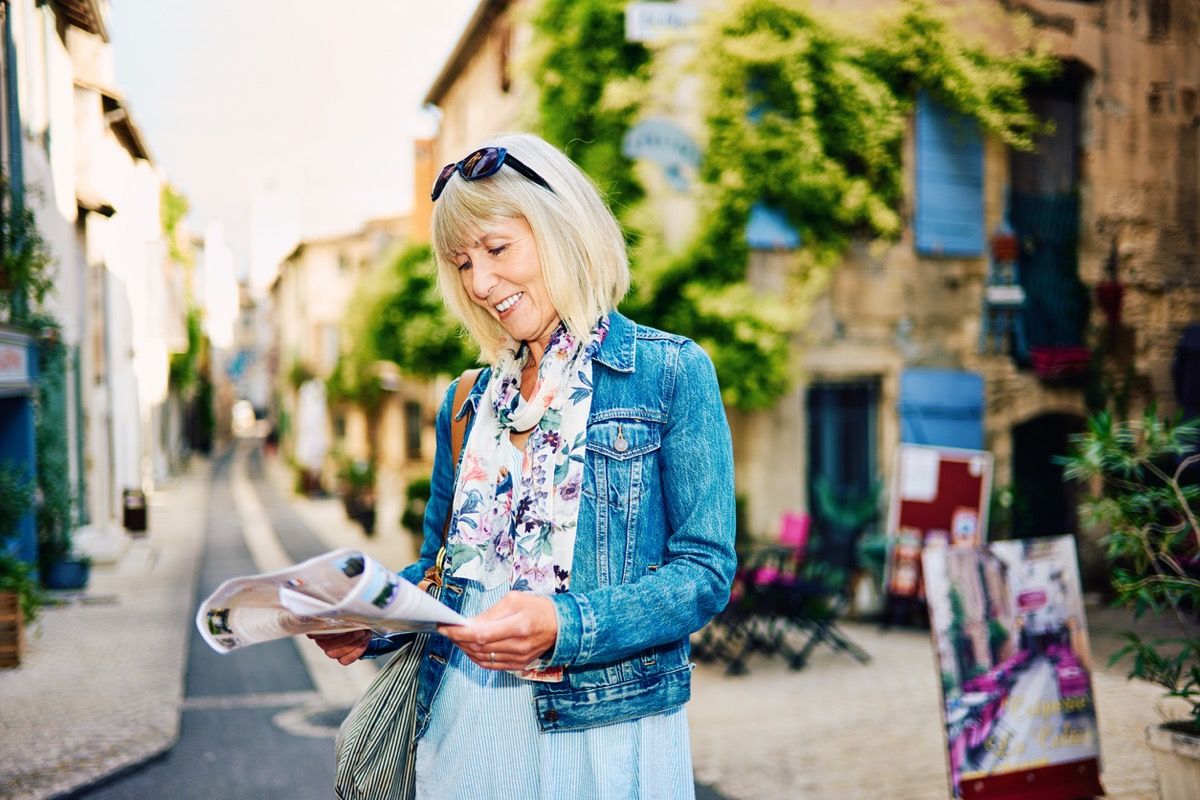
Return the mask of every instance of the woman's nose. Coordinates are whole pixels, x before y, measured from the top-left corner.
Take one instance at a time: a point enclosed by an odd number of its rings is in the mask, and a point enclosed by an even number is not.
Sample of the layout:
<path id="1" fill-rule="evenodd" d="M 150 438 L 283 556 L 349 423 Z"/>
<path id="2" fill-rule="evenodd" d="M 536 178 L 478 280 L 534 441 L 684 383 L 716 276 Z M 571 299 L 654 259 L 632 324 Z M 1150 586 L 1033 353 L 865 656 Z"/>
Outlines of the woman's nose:
<path id="1" fill-rule="evenodd" d="M 470 271 L 472 283 L 472 290 L 478 300 L 487 300 L 498 279 L 487 264 L 481 264 L 477 261 L 472 267 Z"/>

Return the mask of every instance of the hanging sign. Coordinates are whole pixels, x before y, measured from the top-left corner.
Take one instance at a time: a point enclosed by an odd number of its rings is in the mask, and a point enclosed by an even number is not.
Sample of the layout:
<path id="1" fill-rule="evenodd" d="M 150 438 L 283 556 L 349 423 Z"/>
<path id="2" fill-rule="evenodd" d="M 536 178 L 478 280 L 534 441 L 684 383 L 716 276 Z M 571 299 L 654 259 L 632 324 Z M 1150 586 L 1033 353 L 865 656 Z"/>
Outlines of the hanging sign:
<path id="1" fill-rule="evenodd" d="M 889 540 L 888 577 L 885 583 L 889 597 L 916 598 L 922 595 L 921 568 L 921 552 L 927 544 L 979 545 L 984 543 L 991 488 L 993 456 L 987 451 L 902 444 L 899 448 L 894 473 L 888 529 Z"/>
<path id="2" fill-rule="evenodd" d="M 927 546 L 922 554 L 925 592 L 941 677 L 945 737 L 953 796 L 966 800 L 1067 800 L 1104 795 L 1099 779 L 1099 738 L 1090 677 L 1092 664 L 1073 537 L 1062 536 L 1042 539 L 1001 541 L 986 547 Z"/>
<path id="3" fill-rule="evenodd" d="M 682 3 L 662 2 L 635 2 L 627 4 L 625 12 L 625 24 L 626 40 L 633 42 L 649 42 L 658 40 L 669 34 L 685 30 L 695 24 L 699 18 L 699 11 L 694 7 Z"/>
<path id="4" fill-rule="evenodd" d="M 686 131 L 668 119 L 650 118 L 638 123 L 626 133 L 622 141 L 622 154 L 633 159 L 646 159 L 661 166 L 670 185 L 676 190 L 687 191 L 690 180 L 700 165 L 700 150 Z"/>

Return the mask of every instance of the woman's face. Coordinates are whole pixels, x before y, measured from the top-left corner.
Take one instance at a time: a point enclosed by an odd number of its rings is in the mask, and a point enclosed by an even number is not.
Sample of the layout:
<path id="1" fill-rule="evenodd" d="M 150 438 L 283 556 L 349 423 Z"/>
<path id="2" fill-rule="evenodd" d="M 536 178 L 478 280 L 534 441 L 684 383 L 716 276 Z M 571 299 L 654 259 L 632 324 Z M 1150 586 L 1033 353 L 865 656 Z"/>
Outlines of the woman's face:
<path id="1" fill-rule="evenodd" d="M 491 314 L 516 341 L 541 344 L 543 351 L 560 318 L 550 299 L 532 230 L 523 218 L 501 219 L 491 226 L 492 230 L 454 254 L 463 285 L 471 300 Z"/>

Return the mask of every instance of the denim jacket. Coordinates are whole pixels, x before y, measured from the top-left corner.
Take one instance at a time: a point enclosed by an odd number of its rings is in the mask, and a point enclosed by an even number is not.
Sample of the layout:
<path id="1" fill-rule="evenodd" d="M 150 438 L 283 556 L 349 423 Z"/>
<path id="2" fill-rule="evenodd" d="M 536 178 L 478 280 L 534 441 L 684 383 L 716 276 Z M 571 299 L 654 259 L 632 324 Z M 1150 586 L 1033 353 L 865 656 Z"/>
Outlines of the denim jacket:
<path id="1" fill-rule="evenodd" d="M 588 425 L 584 480 L 569 592 L 552 596 L 558 623 L 557 640 L 547 664 L 565 668 L 562 682 L 534 683 L 536 712 L 541 730 L 578 729 L 655 714 L 684 704 L 690 697 L 689 634 L 701 627 L 726 604 L 735 567 L 734 475 L 730 434 L 713 365 L 702 349 L 689 339 L 640 326 L 614 311 L 608 333 L 593 363 L 594 391 Z M 451 384 L 437 418 L 437 446 L 420 559 L 401 574 L 416 583 L 437 556 L 446 512 L 452 499 L 455 467 L 451 462 L 451 415 L 464 415 L 466 407 L 451 409 L 455 386 Z M 423 733 L 453 645 L 446 637 L 431 636 L 420 670 L 418 694 L 418 737 Z M 441 601 L 457 610 L 462 606 L 463 583 L 447 573 Z M 484 370 L 466 402 L 476 407 L 485 390 L 491 371 Z M 397 646 L 386 639 L 374 639 L 367 655 L 378 655 Z"/>

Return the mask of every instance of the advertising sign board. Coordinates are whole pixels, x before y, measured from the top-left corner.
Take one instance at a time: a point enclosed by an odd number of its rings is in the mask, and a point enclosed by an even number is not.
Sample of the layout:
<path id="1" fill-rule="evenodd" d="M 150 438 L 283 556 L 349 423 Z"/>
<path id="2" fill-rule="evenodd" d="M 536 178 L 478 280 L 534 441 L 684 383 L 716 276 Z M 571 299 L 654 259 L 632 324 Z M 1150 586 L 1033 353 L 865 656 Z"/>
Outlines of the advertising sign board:
<path id="1" fill-rule="evenodd" d="M 1070 535 L 1050 538 L 996 542 L 988 546 L 930 545 L 923 550 L 924 580 L 932 633 L 940 669 L 947 753 L 953 796 L 975 800 L 1006 800 L 1020 798 L 1058 800 L 1103 795 L 1099 780 L 1099 739 L 1090 678 L 1092 666 L 1074 543 Z"/>

